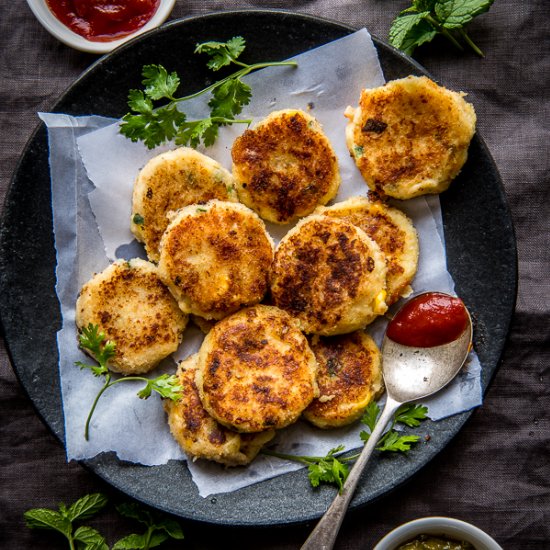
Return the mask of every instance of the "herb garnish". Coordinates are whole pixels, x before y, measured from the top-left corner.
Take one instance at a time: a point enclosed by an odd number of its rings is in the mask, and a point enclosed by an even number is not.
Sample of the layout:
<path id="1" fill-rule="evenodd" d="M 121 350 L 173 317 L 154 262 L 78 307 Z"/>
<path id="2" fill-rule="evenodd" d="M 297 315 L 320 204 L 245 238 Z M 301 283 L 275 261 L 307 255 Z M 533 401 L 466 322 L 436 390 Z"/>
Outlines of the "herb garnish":
<path id="1" fill-rule="evenodd" d="M 347 463 L 355 461 L 359 456 L 360 452 L 344 456 L 340 456 L 346 449 L 341 445 L 332 449 L 323 457 L 287 454 L 265 449 L 261 450 L 262 454 L 293 461 L 300 462 L 308 466 L 308 476 L 312 486 L 317 487 L 321 483 L 335 484 L 341 492 L 349 473 Z M 418 427 L 421 421 L 426 419 L 428 408 L 422 405 L 406 404 L 397 410 L 389 430 L 380 439 L 376 448 L 380 452 L 400 452 L 405 453 L 409 451 L 412 445 L 418 442 L 420 437 L 416 435 L 403 435 L 395 429 L 396 424 L 400 423 L 410 427 Z M 371 402 L 367 407 L 361 419 L 362 423 L 366 426 L 368 431 L 364 430 L 360 434 L 362 441 L 366 442 L 370 436 L 380 414 L 380 408 L 375 402 Z"/>
<path id="2" fill-rule="evenodd" d="M 250 101 L 252 93 L 251 87 L 241 80 L 244 76 L 255 70 L 271 66 L 297 66 L 294 61 L 254 63 L 250 65 L 238 60 L 245 48 L 245 39 L 237 35 L 226 42 L 211 41 L 195 45 L 195 53 L 206 53 L 210 58 L 207 65 L 214 72 L 226 66 L 235 65 L 241 68 L 229 76 L 218 81 L 195 93 L 182 97 L 175 97 L 176 91 L 180 83 L 180 78 L 176 72 L 169 73 L 162 65 L 145 65 L 142 71 L 144 90 L 129 90 L 128 105 L 131 111 L 122 118 L 120 133 L 135 142 L 141 139 L 149 149 L 174 138 L 176 145 L 190 145 L 195 148 L 202 142 L 206 146 L 212 145 L 217 138 L 219 127 L 236 123 L 250 124 L 252 120 L 235 118 Z M 210 116 L 202 119 L 188 120 L 186 114 L 177 108 L 178 104 L 206 93 L 212 94 L 209 101 Z M 154 102 L 164 99 L 168 100 L 167 104 L 155 107 Z"/>
<path id="3" fill-rule="evenodd" d="M 488 11 L 494 0 L 412 0 L 412 6 L 400 12 L 392 23 L 389 33 L 389 40 L 392 45 L 411 55 L 416 47 L 431 41 L 437 34 L 442 34 L 460 50 L 464 50 L 460 40 L 467 44 L 475 53 L 482 57 L 483 53 L 471 39 L 464 28 L 475 17 Z"/>
<path id="4" fill-rule="evenodd" d="M 135 520 L 145 525 L 147 529 L 144 534 L 132 534 L 119 540 L 112 548 L 112 550 L 147 550 L 158 546 L 170 538 L 177 540 L 182 540 L 184 536 L 179 523 L 158 513 L 148 511 L 142 508 L 137 503 L 126 503 L 116 507 L 117 511 L 124 517 Z"/>
<path id="5" fill-rule="evenodd" d="M 127 376 L 112 380 L 112 375 L 107 366 L 108 360 L 115 355 L 115 343 L 111 341 L 105 341 L 105 334 L 99 330 L 98 325 L 90 324 L 82 329 L 79 339 L 79 343 L 81 347 L 88 350 L 100 365 L 90 365 L 79 361 L 74 363 L 81 368 L 90 370 L 96 377 L 105 376 L 105 383 L 96 396 L 89 413 L 85 426 L 85 439 L 89 440 L 89 425 L 99 399 L 107 389 L 121 382 L 134 381 L 145 381 L 146 385 L 137 394 L 140 399 L 147 399 L 154 391 L 162 397 L 177 401 L 180 397 L 182 388 L 176 375 L 163 374 L 153 379 L 139 376 Z"/>
<path id="6" fill-rule="evenodd" d="M 109 550 L 104 538 L 97 530 L 87 526 L 80 526 L 75 530 L 74 522 L 89 519 L 98 513 L 107 503 L 107 498 L 99 493 L 84 496 L 67 508 L 65 504 L 60 504 L 57 511 L 45 508 L 30 509 L 24 513 L 27 526 L 32 529 L 41 529 L 58 531 L 66 537 L 72 550 L 76 548 L 80 549 Z"/>
<path id="7" fill-rule="evenodd" d="M 95 515 L 107 505 L 107 498 L 99 493 L 84 496 L 67 508 L 65 504 L 60 504 L 57 511 L 45 508 L 30 509 L 23 514 L 29 528 L 59 531 L 68 539 L 70 550 L 110 550 L 105 539 L 95 528 L 87 526 L 80 526 L 74 531 L 74 522 L 89 519 Z M 179 540 L 185 538 L 178 522 L 169 518 L 158 512 L 150 512 L 142 508 L 136 503 L 127 503 L 115 507 L 119 514 L 127 518 L 133 519 L 146 525 L 147 529 L 144 534 L 131 534 L 121 539 L 114 544 L 111 550 L 147 550 L 159 546 L 169 538 Z"/>

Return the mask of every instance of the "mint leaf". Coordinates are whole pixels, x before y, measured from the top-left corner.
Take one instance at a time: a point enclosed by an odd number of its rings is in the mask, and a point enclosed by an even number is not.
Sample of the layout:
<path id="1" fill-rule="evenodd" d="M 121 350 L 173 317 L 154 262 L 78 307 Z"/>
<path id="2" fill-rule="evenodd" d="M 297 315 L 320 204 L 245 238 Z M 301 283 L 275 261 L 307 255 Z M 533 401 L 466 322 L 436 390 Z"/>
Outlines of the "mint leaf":
<path id="1" fill-rule="evenodd" d="M 456 29 L 461 28 L 468 24 L 475 17 L 488 11 L 494 0 L 444 0 L 436 3 L 435 8 L 435 12 L 441 25 L 448 29 Z"/>
<path id="2" fill-rule="evenodd" d="M 147 548 L 147 541 L 146 534 L 143 535 L 131 534 L 116 542 L 112 549 L 113 550 L 134 550 L 139 549 L 139 550 Z"/>
<path id="3" fill-rule="evenodd" d="M 68 518 L 63 516 L 60 512 L 44 508 L 37 508 L 25 511 L 24 516 L 27 526 L 32 529 L 41 529 L 58 531 L 68 537 L 70 537 L 72 529 L 71 522 Z"/>
<path id="4" fill-rule="evenodd" d="M 100 493 L 86 495 L 79 499 L 68 508 L 67 512 L 68 516 L 71 521 L 88 519 L 92 517 L 105 507 L 108 501 L 107 497 Z"/>
<path id="5" fill-rule="evenodd" d="M 87 526 L 83 526 L 78 528 L 74 534 L 74 539 L 77 543 L 77 548 L 80 550 L 109 550 L 104 537 L 96 530 Z"/>
<path id="6" fill-rule="evenodd" d="M 401 50 L 411 56 L 415 48 L 423 44 L 432 40 L 437 34 L 437 32 L 431 23 L 429 23 L 426 19 L 430 12 L 422 12 L 418 13 L 404 13 L 396 18 L 393 22 L 390 29 L 389 36 L 390 43 L 395 47 Z"/>

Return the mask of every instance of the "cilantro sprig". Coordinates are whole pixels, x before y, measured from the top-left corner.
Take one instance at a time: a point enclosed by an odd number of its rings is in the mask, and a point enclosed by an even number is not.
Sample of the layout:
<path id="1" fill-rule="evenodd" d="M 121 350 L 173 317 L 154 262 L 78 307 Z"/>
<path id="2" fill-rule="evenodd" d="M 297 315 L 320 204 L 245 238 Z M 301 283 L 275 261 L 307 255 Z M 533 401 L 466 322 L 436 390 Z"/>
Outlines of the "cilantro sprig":
<path id="1" fill-rule="evenodd" d="M 221 126 L 239 123 L 250 124 L 251 120 L 236 118 L 250 101 L 252 94 L 251 87 L 241 79 L 251 72 L 268 66 L 297 66 L 295 62 L 290 61 L 247 64 L 238 60 L 245 48 L 245 39 L 237 35 L 226 42 L 210 41 L 196 45 L 194 53 L 209 55 L 207 66 L 212 72 L 231 65 L 241 67 L 232 74 L 199 91 L 183 97 L 176 97 L 176 93 L 181 81 L 177 72 L 168 72 L 162 65 L 145 65 L 142 72 L 144 90 L 129 90 L 128 105 L 131 111 L 122 118 L 119 132 L 134 142 L 143 141 L 148 148 L 152 148 L 166 141 L 174 140 L 176 145 L 190 145 L 196 148 L 201 142 L 208 147 L 215 142 Z M 190 121 L 184 112 L 178 109 L 179 104 L 207 93 L 211 94 L 208 103 L 210 111 L 209 117 Z M 167 104 L 155 105 L 155 101 L 168 100 Z"/>
<path id="2" fill-rule="evenodd" d="M 104 332 L 100 331 L 98 326 L 90 323 L 87 327 L 83 327 L 79 336 L 79 343 L 81 348 L 88 350 L 98 363 L 98 365 L 91 365 L 78 361 L 74 363 L 82 369 L 90 370 L 95 377 L 105 376 L 105 381 L 94 400 L 85 424 L 85 439 L 89 441 L 89 429 L 91 420 L 100 399 L 107 389 L 122 382 L 135 381 L 141 381 L 147 383 L 137 394 L 140 399 L 147 399 L 154 391 L 162 397 L 177 401 L 181 395 L 182 388 L 176 375 L 163 374 L 155 378 L 149 378 L 138 376 L 127 376 L 115 379 L 108 367 L 108 361 L 115 355 L 116 347 L 115 342 L 107 341 Z"/>
<path id="3" fill-rule="evenodd" d="M 355 453 L 343 456 L 345 448 L 342 444 L 329 450 L 325 457 L 287 454 L 267 449 L 261 450 L 262 454 L 302 463 L 308 466 L 308 477 L 313 488 L 317 487 L 322 483 L 326 483 L 336 485 L 341 493 L 344 484 L 349 474 L 349 468 L 347 464 L 354 461 L 359 457 L 360 453 Z M 403 434 L 395 429 L 397 424 L 403 424 L 409 427 L 418 427 L 422 421 L 426 419 L 428 410 L 425 406 L 413 404 L 405 404 L 396 411 L 389 430 L 381 437 L 376 447 L 379 452 L 405 453 L 411 450 L 412 446 L 420 440 L 420 436 Z M 366 444 L 380 415 L 380 408 L 375 402 L 371 402 L 366 409 L 360 421 L 368 428 L 360 433 L 361 440 Z"/>
<path id="4" fill-rule="evenodd" d="M 392 45 L 410 55 L 419 46 L 430 41 L 439 34 L 443 35 L 460 50 L 464 50 L 463 42 L 482 58 L 483 53 L 466 32 L 465 27 L 477 16 L 488 11 L 494 0 L 412 0 L 412 6 L 400 12 L 392 23 L 389 33 L 389 40 Z"/>

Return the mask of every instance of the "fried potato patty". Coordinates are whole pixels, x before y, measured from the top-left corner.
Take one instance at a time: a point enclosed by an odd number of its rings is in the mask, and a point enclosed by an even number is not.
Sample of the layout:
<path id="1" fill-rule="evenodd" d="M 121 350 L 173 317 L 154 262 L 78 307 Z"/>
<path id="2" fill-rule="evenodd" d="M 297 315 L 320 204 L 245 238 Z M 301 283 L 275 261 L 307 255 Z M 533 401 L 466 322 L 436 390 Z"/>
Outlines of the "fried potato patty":
<path id="1" fill-rule="evenodd" d="M 313 336 L 310 345 L 318 363 L 317 378 L 320 394 L 308 407 L 304 412 L 304 417 L 313 424 L 321 428 L 330 428 L 343 426 L 351 423 L 360 418 L 368 404 L 380 395 L 383 389 L 380 351 L 372 338 L 363 331 L 357 331 L 350 334 L 330 337 Z"/>
<path id="2" fill-rule="evenodd" d="M 386 259 L 387 268 L 386 289 L 387 295 L 385 300 L 388 306 L 397 301 L 400 297 L 409 295 L 412 291 L 411 283 L 417 270 L 419 253 L 418 235 L 409 217 L 397 208 L 393 208 L 378 200 L 371 200 L 365 197 L 353 197 L 347 200 L 328 207 L 319 207 L 315 213 L 338 218 L 353 224 L 361 229 L 378 244 Z"/>
<path id="3" fill-rule="evenodd" d="M 149 372 L 162 360 L 177 349 L 187 322 L 187 316 L 182 313 L 174 299 L 159 277 L 155 264 L 139 259 L 128 260 L 118 260 L 83 285 L 76 303 L 76 323 L 79 330 L 91 324 L 99 326 L 100 331 L 104 332 L 106 339 L 114 342 L 116 346 L 115 355 L 109 362 L 110 369 L 124 374 L 135 374 Z"/>
<path id="4" fill-rule="evenodd" d="M 313 215 L 298 223 L 281 241 L 276 251 L 271 277 L 271 295 L 274 304 L 297 318 L 303 332 L 326 335 L 343 334 L 364 327 L 387 309 L 385 299 L 386 263 L 378 245 L 360 229 L 350 223 L 328 216 Z"/>
<path id="5" fill-rule="evenodd" d="M 208 414 L 201 403 L 195 382 L 197 366 L 197 356 L 196 354 L 179 363 L 177 373 L 182 390 L 182 395 L 179 401 L 164 400 L 163 404 L 168 417 L 169 428 L 174 438 L 189 457 L 194 459 L 199 458 L 211 460 L 230 466 L 244 465 L 250 463 L 258 453 L 263 445 L 272 439 L 275 434 L 275 429 L 252 434 L 242 434 L 232 431 L 221 425 Z"/>
<path id="6" fill-rule="evenodd" d="M 202 205 L 190 205 L 177 212 L 161 239 L 159 267 L 159 274 L 174 296 L 183 312 L 190 313 L 206 319 L 220 319 L 244 306 L 260 302 L 267 290 L 269 273 L 273 259 L 274 245 L 265 228 L 263 221 L 252 211 L 242 204 L 214 200 Z"/>
<path id="7" fill-rule="evenodd" d="M 190 204 L 203 203 L 213 199 L 228 201 L 237 201 L 237 194 L 232 175 L 215 160 L 190 148 L 182 147 L 161 154 L 150 160 L 139 173 L 134 184 L 132 204 L 131 230 L 139 241 L 144 243 L 148 257 L 151 261 L 158 262 L 160 240 L 169 222 L 167 214 Z"/>
<path id="8" fill-rule="evenodd" d="M 316 206 L 325 204 L 335 196 L 340 184 L 340 178 L 337 159 L 332 147 L 317 121 L 310 115 L 300 110 L 283 110 L 272 113 L 251 130 L 246 130 L 234 143 L 232 148 L 233 172 L 238 189 L 239 199 L 266 220 L 280 224 L 288 223 L 311 213 Z"/>
<path id="9" fill-rule="evenodd" d="M 285 312 L 273 306 L 257 305 L 238 312 L 218 322 L 207 335 L 198 353 L 198 366 L 196 382 L 201 400 L 206 410 L 220 423 L 239 432 L 258 432 L 268 429 L 280 429 L 296 421 L 317 394 L 316 376 L 316 361 L 306 339 L 293 319 Z"/>
<path id="10" fill-rule="evenodd" d="M 426 77 L 409 76 L 405 78 L 391 81 L 380 87 L 362 90 L 358 108 L 348 107 L 345 114 L 350 120 L 346 130 L 346 139 L 349 150 L 366 182 L 371 189 L 399 199 L 409 199 L 420 195 L 439 193 L 447 189 L 451 182 L 458 174 L 467 159 L 468 146 L 475 132 L 476 116 L 473 106 L 464 100 L 464 94 L 455 92 L 438 85 Z"/>

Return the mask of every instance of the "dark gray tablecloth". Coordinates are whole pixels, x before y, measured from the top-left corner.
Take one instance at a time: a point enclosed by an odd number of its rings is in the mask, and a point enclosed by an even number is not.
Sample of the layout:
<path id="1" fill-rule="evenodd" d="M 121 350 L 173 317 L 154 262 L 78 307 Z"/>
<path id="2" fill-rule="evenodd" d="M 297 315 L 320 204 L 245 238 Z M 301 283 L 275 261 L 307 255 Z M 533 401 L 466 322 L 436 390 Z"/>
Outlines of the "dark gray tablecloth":
<path id="1" fill-rule="evenodd" d="M 428 515 L 446 515 L 472 522 L 492 534 L 505 549 L 541 549 L 550 547 L 550 471 L 549 324 L 550 315 L 549 270 L 550 164 L 548 150 L 550 134 L 550 5 L 547 0 L 527 1 L 497 0 L 490 11 L 470 25 L 471 34 L 487 56 L 483 60 L 468 52 L 460 54 L 442 40 L 417 52 L 416 58 L 437 78 L 453 88 L 468 91 L 478 113 L 478 126 L 501 172 L 514 220 L 518 243 L 520 284 L 515 317 L 499 369 L 488 390 L 483 407 L 475 411 L 459 434 L 434 461 L 402 488 L 375 504 L 347 517 L 336 548 L 369 549 L 386 532 L 405 521 Z M 22 512 L 31 507 L 53 507 L 61 501 L 71 502 L 88 492 L 102 491 L 118 502 L 124 498 L 78 464 L 66 464 L 63 448 L 40 421 L 17 382 L 3 344 L 0 349 L 0 547 L 8 549 L 66 547 L 56 535 L 28 530 L 23 523 Z M 4 199 L 19 155 L 38 122 L 36 111 L 47 110 L 70 83 L 97 58 L 68 49 L 45 32 L 24 2 L 3 2 L 0 23 L 1 80 L 0 93 L 0 199 Z M 357 26 L 365 26 L 375 35 L 386 40 L 391 19 L 407 2 L 389 0 L 304 0 L 268 2 L 178 0 L 171 19 L 232 8 L 277 8 L 310 13 Z M 312 526 L 265 529 L 216 528 L 185 522 L 186 543 L 165 547 L 200 548 L 228 547 L 277 549 L 298 548 Z M 110 509 L 92 522 L 111 542 L 135 528 Z"/>

